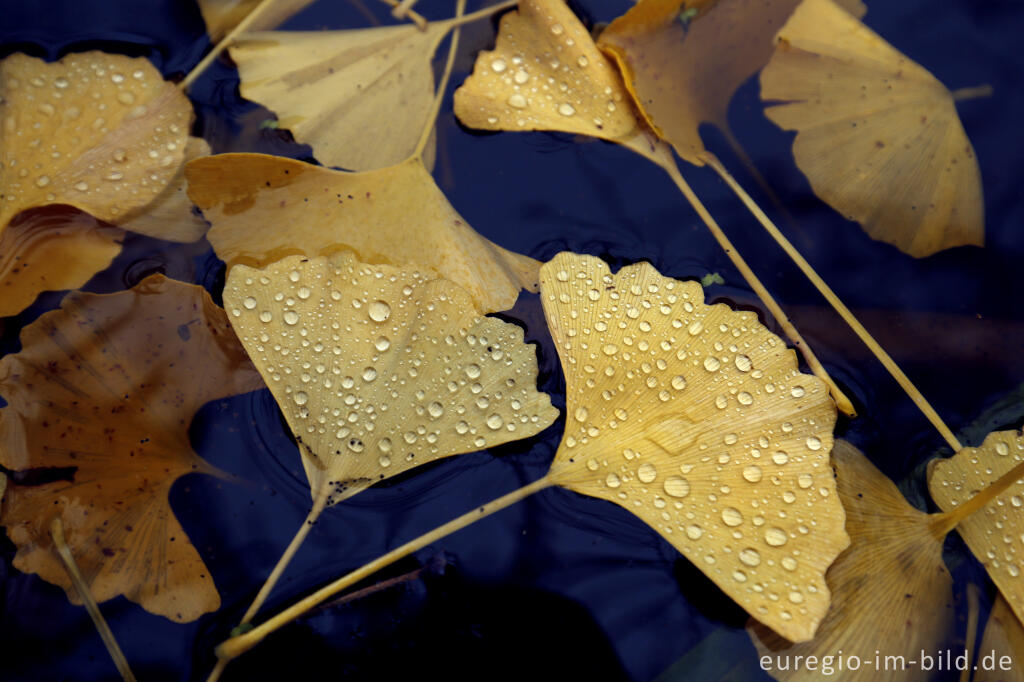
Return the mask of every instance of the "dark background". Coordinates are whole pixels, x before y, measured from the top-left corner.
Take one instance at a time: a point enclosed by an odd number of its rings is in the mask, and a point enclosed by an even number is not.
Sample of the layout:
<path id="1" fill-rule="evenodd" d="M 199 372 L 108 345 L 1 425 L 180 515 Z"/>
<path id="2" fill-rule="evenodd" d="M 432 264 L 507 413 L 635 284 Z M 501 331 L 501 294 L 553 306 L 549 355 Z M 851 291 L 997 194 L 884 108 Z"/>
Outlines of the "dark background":
<path id="1" fill-rule="evenodd" d="M 709 679 L 724 661 L 741 666 L 740 677 L 758 678 L 753 648 L 740 629 L 746 616 L 659 536 L 620 507 L 560 490 L 548 490 L 434 545 L 386 572 L 389 577 L 423 567 L 418 578 L 354 603 L 326 609 L 287 628 L 228 668 L 229 679 L 426 679 L 651 680 L 710 635 L 698 657 L 666 674 L 665 679 Z M 800 250 L 892 354 L 955 431 L 980 421 L 966 439 L 976 445 L 987 429 L 1019 426 L 1024 408 L 1011 393 L 1024 379 L 1024 307 L 1019 276 L 1024 248 L 1024 208 L 1019 187 L 1024 161 L 1018 128 L 1024 117 L 1024 5 L 1018 0 L 868 0 L 866 23 L 953 89 L 989 82 L 994 96 L 961 103 L 958 109 L 981 165 L 987 217 L 987 246 L 958 248 L 918 261 L 872 239 L 817 200 L 791 159 L 790 136 L 763 118 L 755 81 L 741 88 L 729 114 L 735 132 L 796 221 L 780 223 Z M 708 298 L 758 310 L 771 329 L 776 327 L 662 171 L 615 145 L 544 133 L 479 134 L 458 126 L 448 97 L 440 115 L 435 176 L 453 204 L 478 231 L 500 244 L 543 260 L 564 249 L 595 253 L 619 265 L 646 258 L 665 274 L 686 279 L 720 272 L 726 284 L 708 287 Z M 307 512 L 309 494 L 294 446 L 267 390 L 207 404 L 192 423 L 192 443 L 201 456 L 249 482 L 237 486 L 194 474 L 178 481 L 171 505 L 206 562 L 223 597 L 223 609 L 188 625 L 176 625 L 118 597 L 102 608 L 140 680 L 204 679 L 212 666 L 212 650 L 237 620 Z M 377 486 L 326 512 L 268 603 L 271 610 L 452 517 L 544 474 L 562 432 L 561 420 L 536 438 L 439 462 Z M 923 463 L 943 450 L 943 442 L 892 380 L 709 170 L 684 168 L 685 175 L 832 372 L 856 401 L 861 417 L 837 427 L 925 509 Z M 53 60 L 72 50 L 102 49 L 150 58 L 169 78 L 184 75 L 209 47 L 198 9 L 190 1 L 0 1 L 0 55 L 21 51 Z M 116 674 L 84 610 L 67 603 L 62 590 L 11 568 L 14 546 L 2 537 L 0 554 L 0 678 L 7 680 L 114 680 Z M 269 112 L 239 98 L 236 71 L 223 58 L 192 88 L 196 129 L 218 151 L 258 151 L 308 159 L 312 153 L 282 131 L 259 129 Z M 154 271 L 207 286 L 217 298 L 225 273 L 205 240 L 184 246 L 131 235 L 119 259 L 84 288 L 102 293 L 124 289 Z M 540 388 L 564 406 L 562 378 L 536 296 L 524 295 L 506 317 L 523 324 L 540 357 Z M 321 0 L 285 25 L 296 30 L 370 26 L 366 13 L 347 0 Z M 16 352 L 20 328 L 60 303 L 61 293 L 47 293 L 21 315 L 0 321 L 0 352 Z M 493 21 L 465 30 L 452 88 L 468 74 L 474 53 L 493 44 Z M 959 594 L 968 579 L 986 584 L 983 572 L 954 536 L 946 543 Z M 713 129 L 704 138 L 766 208 L 771 207 Z M 593 0 L 573 6 L 589 21 L 608 21 L 628 7 L 627 1 Z M 431 19 L 449 16 L 453 3 L 423 0 L 416 8 Z M 384 6 L 362 0 L 379 22 L 390 20 Z"/>

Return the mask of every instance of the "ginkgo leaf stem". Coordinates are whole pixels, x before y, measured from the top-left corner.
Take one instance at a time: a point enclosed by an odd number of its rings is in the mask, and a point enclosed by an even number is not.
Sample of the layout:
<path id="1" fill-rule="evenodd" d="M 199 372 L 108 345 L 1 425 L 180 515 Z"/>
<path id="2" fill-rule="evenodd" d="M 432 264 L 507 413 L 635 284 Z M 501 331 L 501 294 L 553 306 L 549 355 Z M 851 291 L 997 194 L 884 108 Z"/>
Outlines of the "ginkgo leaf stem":
<path id="1" fill-rule="evenodd" d="M 955 452 L 959 451 L 962 446 L 951 430 L 917 388 L 896 363 L 782 233 L 725 168 L 713 154 L 706 152 L 701 157 L 725 182 L 758 221 L 881 363 Z"/>
<path id="2" fill-rule="evenodd" d="M 993 93 L 993 87 L 987 84 L 977 86 L 961 88 L 951 92 L 954 101 L 958 102 L 972 99 L 990 97 Z"/>
<path id="3" fill-rule="evenodd" d="M 1001 476 L 997 480 L 951 511 L 943 513 L 934 514 L 931 523 L 931 528 L 936 537 L 942 538 L 963 521 L 986 506 L 990 502 L 1024 477 L 1024 462 L 1020 462 L 1010 470 Z"/>
<path id="4" fill-rule="evenodd" d="M 395 6 L 394 6 L 391 13 L 394 18 L 399 19 L 404 19 L 418 0 L 402 0 Z"/>
<path id="5" fill-rule="evenodd" d="M 408 18 L 412 20 L 421 31 L 426 30 L 429 22 L 425 18 L 410 7 L 406 9 L 402 17 L 397 18 Z M 399 0 L 381 0 L 386 4 L 387 4 L 394 9 L 400 6 Z"/>
<path id="6" fill-rule="evenodd" d="M 416 147 L 411 157 L 421 159 L 432 134 L 448 84 L 457 51 L 460 34 L 460 27 L 456 24 L 451 36 L 448 54 L 443 73 L 437 88 L 430 112 L 426 119 L 426 123 Z M 462 18 L 465 10 L 466 0 L 457 0 L 455 20 Z"/>
<path id="7" fill-rule="evenodd" d="M 381 569 L 442 538 L 554 484 L 552 477 L 548 475 L 470 511 L 402 545 L 327 585 L 249 631 L 227 640 L 216 648 L 217 655 L 224 661 L 232 659 L 251 649 L 271 633 L 306 613 L 341 591 L 371 575 Z"/>
<path id="8" fill-rule="evenodd" d="M 811 349 L 782 309 L 733 245 L 724 232 L 682 176 L 669 149 L 662 143 L 658 143 L 653 153 L 641 153 L 665 170 L 680 191 L 689 202 L 744 279 L 768 309 L 791 342 L 800 350 L 813 374 L 826 383 L 839 410 L 844 414 L 852 417 L 857 413 L 852 403 L 831 378 Z"/>
<path id="9" fill-rule="evenodd" d="M 495 14 L 504 10 L 512 8 L 518 5 L 519 0 L 506 0 L 462 16 L 455 17 L 449 20 L 450 27 L 461 26 Z"/>
<path id="10" fill-rule="evenodd" d="M 186 76 L 184 80 L 179 84 L 179 88 L 185 92 L 191 85 L 222 52 L 233 43 L 237 36 L 243 33 L 259 18 L 261 14 L 273 4 L 276 0 L 262 0 L 250 13 L 224 36 L 203 58 Z"/>
<path id="11" fill-rule="evenodd" d="M 119 673 L 126 682 L 135 682 L 136 679 L 128 663 L 113 634 L 105 620 L 86 582 L 80 572 L 70 549 L 65 539 L 61 517 L 55 517 L 51 523 L 50 532 L 57 552 L 64 564 L 69 577 L 73 585 L 89 615 Z"/>

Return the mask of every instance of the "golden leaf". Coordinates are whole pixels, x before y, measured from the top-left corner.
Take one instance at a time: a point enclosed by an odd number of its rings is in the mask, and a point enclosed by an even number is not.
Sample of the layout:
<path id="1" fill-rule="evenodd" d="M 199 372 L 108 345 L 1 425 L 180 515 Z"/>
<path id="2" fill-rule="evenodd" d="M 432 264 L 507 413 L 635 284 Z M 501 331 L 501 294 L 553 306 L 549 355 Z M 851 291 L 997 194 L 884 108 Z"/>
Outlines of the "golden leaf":
<path id="1" fill-rule="evenodd" d="M 477 314 L 467 294 L 452 283 L 412 269 L 358 263 L 350 253 L 331 258 L 290 256 L 258 270 L 241 265 L 231 269 L 223 296 L 234 328 L 271 390 L 298 441 L 314 500 L 314 511 L 336 503 L 384 479 L 424 463 L 534 435 L 552 423 L 557 415 L 547 395 L 536 391 L 537 364 L 533 348 L 524 343 L 521 327 Z"/>
<path id="2" fill-rule="evenodd" d="M 798 166 L 808 178 L 815 193 L 849 219 L 859 222 L 872 237 L 886 242 L 917 258 L 959 245 L 984 243 L 984 224 L 981 180 L 976 158 L 957 115 L 952 94 L 924 68 L 909 59 L 829 0 L 804 0 L 778 34 L 778 44 L 770 62 L 761 75 L 762 98 L 768 102 L 767 117 L 784 129 L 798 131 L 793 149 Z"/>
<path id="3" fill-rule="evenodd" d="M 556 483 L 581 493 L 610 500 L 636 514 L 686 556 L 743 608 L 791 640 L 811 639 L 830 602 L 824 572 L 848 542 L 828 456 L 836 413 L 824 383 L 798 371 L 795 353 L 758 322 L 755 314 L 704 303 L 701 285 L 663 277 L 647 263 L 625 267 L 614 276 L 599 258 L 562 253 L 541 268 L 542 302 L 566 377 L 567 427 L 550 474 Z"/>
<path id="4" fill-rule="evenodd" d="M 495 50 L 479 54 L 472 74 L 455 93 L 454 111 L 466 126 L 479 129 L 517 131 L 542 130 L 575 133 L 623 143 L 641 134 L 642 130 L 615 66 L 598 50 L 585 27 L 562 0 L 522 0 L 517 10 L 502 17 Z"/>
<path id="5" fill-rule="evenodd" d="M 211 43 L 216 43 L 260 5 L 262 0 L 198 0 L 198 5 L 207 28 L 207 32 Z M 258 18 L 249 26 L 249 30 L 256 31 L 266 30 L 274 28 L 313 2 L 313 0 L 272 0 L 269 7 L 262 9 Z"/>
<path id="6" fill-rule="evenodd" d="M 297 141 L 311 146 L 317 159 L 324 164 L 356 171 L 372 170 L 401 163 L 413 155 L 423 129 L 429 120 L 434 96 L 432 59 L 435 49 L 457 20 L 431 22 L 424 31 L 411 24 L 373 28 L 336 31 L 246 33 L 229 51 L 238 66 L 242 96 L 278 113 L 280 127 L 290 129 Z M 424 149 L 426 167 L 433 166 L 433 144 Z"/>
<path id="7" fill-rule="evenodd" d="M 1024 682 L 1024 673 L 1019 664 L 1024 654 L 1024 629 L 1004 597 L 997 593 L 984 633 L 978 655 L 984 657 L 994 653 L 995 670 L 979 665 L 973 677 L 974 682 Z M 1003 667 L 1006 662 L 1004 657 L 1010 657 L 1009 670 Z"/>
<path id="8" fill-rule="evenodd" d="M 149 611 L 183 623 L 219 607 L 219 597 L 203 562 L 171 511 L 167 496 L 176 479 L 193 471 L 213 471 L 191 449 L 187 430 L 193 415 L 207 401 L 260 388 L 261 382 L 231 331 L 224 313 L 201 288 L 154 275 L 130 290 L 109 295 L 71 293 L 58 310 L 47 313 L 22 331 L 22 351 L 0 359 L 0 391 L 8 405 L 0 410 L 0 464 L 15 471 L 42 467 L 73 468 L 72 478 L 34 486 L 11 485 L 4 502 L 2 522 L 18 550 L 13 565 L 65 589 L 73 602 L 79 603 L 63 565 L 52 548 L 50 520 L 60 515 L 76 560 L 97 602 L 122 594 Z"/>
<path id="9" fill-rule="evenodd" d="M 953 629 L 952 579 L 942 560 L 942 534 L 935 534 L 931 517 L 908 504 L 895 485 L 878 470 L 857 448 L 838 439 L 832 452 L 840 498 L 846 513 L 846 526 L 851 545 L 836 560 L 826 575 L 832 594 L 832 606 L 811 642 L 792 644 L 753 620 L 748 628 L 760 655 L 771 659 L 770 673 L 776 680 L 822 680 L 822 669 L 795 665 L 796 657 L 816 656 L 819 662 L 830 656 L 838 679 L 889 680 L 931 680 L 935 673 L 910 666 L 877 667 L 863 662 L 874 662 L 876 654 L 916 657 L 919 651 L 935 652 L 948 641 Z M 836 656 L 858 657 L 864 666 L 859 672 L 841 668 Z"/>
<path id="10" fill-rule="evenodd" d="M 193 211 L 193 205 L 186 192 L 185 166 L 182 164 L 161 194 L 141 213 L 119 223 L 123 229 L 160 239 L 177 242 L 193 242 L 201 238 L 207 231 L 207 222 Z M 189 137 L 186 145 L 185 162 L 211 154 L 209 144 L 201 138 Z"/>
<path id="11" fill-rule="evenodd" d="M 700 156 L 705 150 L 698 130 L 701 123 L 711 123 L 728 133 L 727 110 L 734 93 L 744 82 L 767 64 L 773 50 L 773 38 L 800 0 L 765 2 L 758 0 L 641 0 L 601 32 L 598 47 L 614 59 L 637 106 L 650 126 L 673 146 L 683 159 L 698 166 L 705 164 Z M 849 2 L 853 11 L 860 11 Z"/>
<path id="12" fill-rule="evenodd" d="M 1024 553 L 1021 549 L 1024 533 L 1024 481 L 1018 481 L 987 503 L 982 510 L 960 521 L 957 530 L 973 553 L 981 562 L 1019 619 L 1024 617 Z M 932 461 L 929 470 L 929 489 L 936 504 L 945 511 L 952 511 L 994 482 L 1024 460 L 1024 436 L 1013 430 L 990 433 L 980 447 L 962 449 L 952 458 Z"/>
<path id="13" fill-rule="evenodd" d="M 336 171 L 284 158 L 257 154 L 222 154 L 191 162 L 186 169 L 190 196 L 212 224 L 208 236 L 217 254 L 230 267 L 240 263 L 262 268 L 286 255 L 301 254 L 312 257 L 351 249 L 362 262 L 401 266 L 413 264 L 439 274 L 469 292 L 481 313 L 510 309 L 522 287 L 536 291 L 538 261 L 507 251 L 480 236 L 457 214 L 417 157 L 390 168 L 358 173 Z"/>
<path id="14" fill-rule="evenodd" d="M 0 231 L 22 210 L 48 204 L 69 204 L 107 222 L 123 221 L 160 197 L 183 163 L 192 110 L 188 99 L 173 84 L 165 82 L 148 60 L 95 52 L 70 54 L 53 64 L 21 54 L 12 54 L 0 63 Z"/>
<path id="15" fill-rule="evenodd" d="M 75 289 L 86 283 L 94 274 L 107 267 L 120 252 L 124 233 L 121 229 L 101 223 L 90 215 L 65 207 L 49 207 L 22 212 L 0 235 L 0 317 L 16 315 L 34 302 L 43 291 Z"/>

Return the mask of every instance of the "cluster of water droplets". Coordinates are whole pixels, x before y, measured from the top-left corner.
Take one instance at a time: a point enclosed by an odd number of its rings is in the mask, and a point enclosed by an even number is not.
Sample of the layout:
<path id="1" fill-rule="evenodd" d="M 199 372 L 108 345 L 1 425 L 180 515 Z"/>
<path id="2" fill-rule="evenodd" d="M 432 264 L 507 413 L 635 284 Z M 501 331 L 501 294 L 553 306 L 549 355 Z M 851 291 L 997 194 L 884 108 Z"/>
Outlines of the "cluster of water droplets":
<path id="1" fill-rule="evenodd" d="M 645 520 L 760 619 L 789 621 L 807 614 L 809 601 L 824 609 L 824 572 L 830 562 L 814 551 L 815 535 L 823 521 L 827 532 L 842 533 L 842 514 L 828 457 L 835 411 L 820 380 L 798 372 L 794 355 L 751 314 L 704 304 L 700 284 L 663 278 L 648 264 L 627 267 L 613 277 L 600 259 L 563 253 L 541 269 L 542 298 L 566 374 L 568 426 L 552 472 L 569 488 L 616 502 Z"/>
<path id="2" fill-rule="evenodd" d="M 488 103 L 479 109 L 488 127 L 512 129 L 555 129 L 600 136 L 613 136 L 628 133 L 636 125 L 614 67 L 597 49 L 586 30 L 566 7 L 554 17 L 534 2 L 520 4 L 520 16 L 511 16 L 504 21 L 495 52 L 481 54 L 475 71 L 465 88 L 484 94 Z"/>
<path id="3" fill-rule="evenodd" d="M 347 254 L 332 259 L 291 256 L 260 270 L 235 265 L 229 276 L 223 297 L 233 325 L 278 402 L 306 453 L 325 466 L 333 483 L 359 481 L 362 487 L 421 463 L 533 435 L 550 424 L 557 414 L 546 395 L 536 392 L 536 360 L 519 327 L 478 315 L 468 294 L 446 280 L 434 280 L 414 270 L 360 264 Z"/>
<path id="4" fill-rule="evenodd" d="M 1019 583 L 1024 567 L 1024 478 L 986 505 L 982 511 L 962 521 L 958 528 L 975 554 L 984 564 L 1018 613 L 1024 612 L 1024 589 L 1018 585 L 1013 589 L 1004 589 L 1006 582 Z M 991 433 L 981 447 L 965 448 L 952 459 L 939 462 L 930 482 L 933 496 L 944 510 L 954 509 L 971 498 L 1024 460 L 1024 437 L 1012 431 Z"/>
<path id="5" fill-rule="evenodd" d="M 171 84 L 165 82 L 147 60 L 93 52 L 69 55 L 58 62 L 50 63 L 20 54 L 10 56 L 1 64 L 0 110 L 4 142 L 2 153 L 0 211 L 17 210 L 40 203 L 60 201 L 86 207 L 111 220 L 146 204 L 163 191 L 182 163 L 192 111 L 187 99 Z"/>

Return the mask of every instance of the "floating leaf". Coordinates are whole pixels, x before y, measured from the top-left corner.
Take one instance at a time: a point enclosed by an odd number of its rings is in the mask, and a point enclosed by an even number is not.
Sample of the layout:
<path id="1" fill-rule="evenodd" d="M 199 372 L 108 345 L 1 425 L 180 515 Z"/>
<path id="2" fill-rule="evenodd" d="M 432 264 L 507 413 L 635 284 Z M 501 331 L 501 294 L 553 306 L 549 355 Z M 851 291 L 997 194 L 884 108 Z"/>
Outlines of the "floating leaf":
<path id="1" fill-rule="evenodd" d="M 161 194 L 141 214 L 119 223 L 124 229 L 160 239 L 177 242 L 194 242 L 205 234 L 207 227 L 205 220 L 193 210 L 193 205 L 186 192 L 185 166 L 181 165 L 174 176 Z M 211 154 L 209 144 L 201 138 L 189 137 L 186 145 L 185 162 Z"/>
<path id="2" fill-rule="evenodd" d="M 830 602 L 824 572 L 848 542 L 828 456 L 836 413 L 824 383 L 798 371 L 795 353 L 758 322 L 754 313 L 734 311 L 724 305 L 706 306 L 700 284 L 665 278 L 647 263 L 626 267 L 613 276 L 603 260 L 564 252 L 541 268 L 542 301 L 566 377 L 567 427 L 550 474 L 556 483 L 581 493 L 610 500 L 636 514 L 686 556 L 743 608 L 784 636 L 801 642 L 812 637 Z"/>
<path id="3" fill-rule="evenodd" d="M 109 223 L 125 220 L 159 198 L 182 165 L 193 110 L 187 98 L 173 84 L 166 82 L 147 60 L 93 51 L 68 55 L 53 64 L 21 54 L 12 54 L 0 63 L 0 230 L 21 210 L 48 204 L 69 204 Z"/>
<path id="4" fill-rule="evenodd" d="M 981 511 L 961 521 L 956 528 L 975 556 L 984 564 L 987 571 L 1019 619 L 1024 617 L 1024 549 L 1024 482 L 1018 481 L 985 505 Z M 929 472 L 929 489 L 936 504 L 945 511 L 953 510 L 1024 461 L 1024 435 L 1012 430 L 990 433 L 980 447 L 963 449 L 949 459 L 933 460 Z"/>
<path id="5" fill-rule="evenodd" d="M 284 158 L 257 154 L 224 154 L 188 163 L 189 194 L 212 224 L 208 236 L 218 256 L 230 266 L 241 263 L 261 268 L 287 255 L 300 253 L 312 257 L 351 249 L 362 262 L 397 265 L 414 265 L 431 270 L 467 290 L 482 313 L 511 308 L 521 288 L 536 290 L 538 261 L 505 250 L 478 235 L 452 207 L 417 157 L 393 167 L 359 173 L 336 171 Z"/>
<path id="6" fill-rule="evenodd" d="M 502 17 L 495 50 L 478 55 L 473 73 L 455 93 L 454 112 L 465 125 L 476 129 L 518 131 L 541 130 L 582 134 L 623 143 L 641 134 L 642 130 L 615 66 L 598 50 L 586 29 L 562 0 L 521 0 L 517 10 Z"/>
<path id="7" fill-rule="evenodd" d="M 648 123 L 663 138 L 670 142 L 682 158 L 695 165 L 703 165 L 704 147 L 699 134 L 700 124 L 710 123 L 728 132 L 727 114 L 729 103 L 738 87 L 767 64 L 772 54 L 774 32 L 781 28 L 800 0 L 717 0 L 641 0 L 607 27 L 600 36 L 597 46 L 616 61 L 629 90 Z M 684 11 L 690 19 L 681 18 Z"/>
<path id="8" fill-rule="evenodd" d="M 384 479 L 424 463 L 534 435 L 552 423 L 557 414 L 546 395 L 535 390 L 537 366 L 533 348 L 525 344 L 520 327 L 477 314 L 468 295 L 452 283 L 411 269 L 358 263 L 350 253 L 331 258 L 290 256 L 259 270 L 239 265 L 230 271 L 223 296 L 236 331 L 271 390 L 298 441 L 317 510 L 336 503 Z"/>
<path id="9" fill-rule="evenodd" d="M 1024 682 L 1024 673 L 1019 665 L 1024 649 L 1024 629 L 1002 594 L 997 594 L 984 633 L 978 655 L 982 657 L 994 653 L 995 670 L 978 665 L 973 678 L 974 682 Z M 1004 657 L 1009 657 L 1009 666 L 1007 662 Z"/>
<path id="10" fill-rule="evenodd" d="M 377 169 L 403 162 L 415 152 L 422 130 L 429 120 L 434 97 L 432 57 L 441 41 L 457 20 L 431 22 L 424 31 L 411 24 L 354 30 L 302 32 L 270 32 L 245 34 L 229 51 L 238 66 L 243 98 L 258 102 L 278 114 L 280 127 L 290 129 L 297 141 L 312 146 L 315 155 L 323 164 L 358 171 Z M 426 167 L 432 166 L 433 144 L 426 149 Z"/>
<path id="11" fill-rule="evenodd" d="M 207 401 L 256 389 L 262 384 L 230 329 L 226 317 L 202 288 L 153 275 L 129 291 L 108 295 L 74 293 L 65 298 L 60 309 L 45 314 L 21 333 L 23 351 L 0 359 L 0 392 L 8 404 L 0 412 L 0 464 L 9 469 L 55 468 L 71 470 L 70 478 L 35 486 L 12 485 L 4 502 L 2 522 L 18 550 L 13 565 L 64 588 L 73 602 L 78 600 L 63 566 L 52 548 L 50 520 L 58 515 L 63 519 L 68 542 L 97 602 L 122 594 L 150 611 L 182 623 L 219 607 L 219 597 L 203 562 L 171 511 L 167 496 L 175 480 L 192 471 L 213 471 L 190 448 L 188 430 L 193 414 Z"/>
<path id="12" fill-rule="evenodd" d="M 829 0 L 804 0 L 778 34 L 778 44 L 771 61 L 761 74 L 762 98 L 768 103 L 767 116 L 783 129 L 798 131 L 793 148 L 796 161 L 817 195 L 851 220 L 859 221 L 871 237 L 890 243 L 912 256 L 922 257 L 953 246 L 983 243 L 984 227 L 981 179 L 975 155 L 958 118 L 952 94 L 924 68 L 909 59 Z"/>
<path id="13" fill-rule="evenodd" d="M 261 0 L 197 0 L 211 42 L 216 43 L 248 16 L 261 4 Z M 276 27 L 313 2 L 313 0 L 272 0 L 269 6 L 261 10 L 259 15 L 248 28 L 253 31 L 269 30 Z"/>
<path id="14" fill-rule="evenodd" d="M 910 506 L 897 489 L 861 452 L 847 442 L 838 439 L 832 452 L 840 498 L 846 511 L 846 526 L 851 546 L 839 556 L 827 573 L 827 582 L 832 592 L 832 606 L 812 641 L 792 645 L 759 623 L 751 622 L 749 629 L 760 656 L 768 656 L 773 663 L 768 671 L 776 680 L 820 680 L 823 672 L 792 665 L 798 656 L 832 660 L 839 671 L 837 656 L 859 657 L 862 662 L 873 661 L 876 654 L 915 654 L 920 651 L 935 652 L 946 643 L 953 629 L 952 579 L 942 560 L 943 533 L 935 533 L 933 517 Z M 847 669 L 835 674 L 874 680 L 931 680 L 935 673 L 913 667 L 885 669 L 865 666 L 861 674 Z M 787 670 L 775 663 L 780 659 Z"/>
<path id="15" fill-rule="evenodd" d="M 12 316 L 24 310 L 44 291 L 75 289 L 86 283 L 94 274 L 107 267 L 120 252 L 124 233 L 121 229 L 103 224 L 88 214 L 65 207 L 54 207 L 23 212 L 0 235 L 0 317 Z"/>

